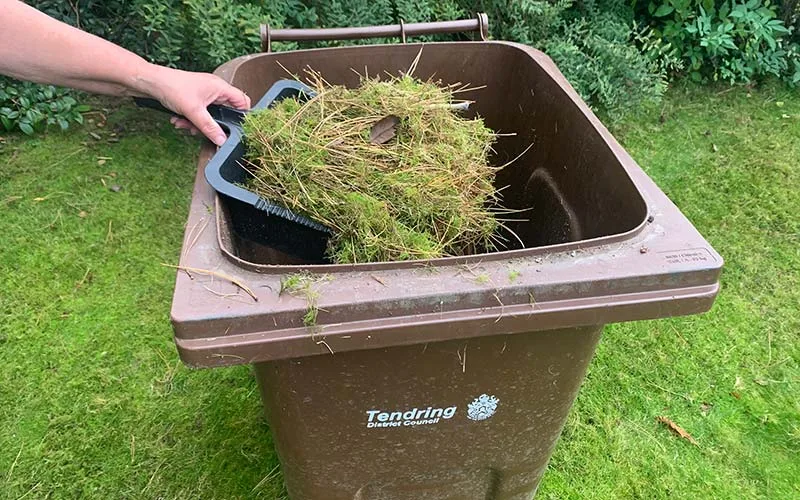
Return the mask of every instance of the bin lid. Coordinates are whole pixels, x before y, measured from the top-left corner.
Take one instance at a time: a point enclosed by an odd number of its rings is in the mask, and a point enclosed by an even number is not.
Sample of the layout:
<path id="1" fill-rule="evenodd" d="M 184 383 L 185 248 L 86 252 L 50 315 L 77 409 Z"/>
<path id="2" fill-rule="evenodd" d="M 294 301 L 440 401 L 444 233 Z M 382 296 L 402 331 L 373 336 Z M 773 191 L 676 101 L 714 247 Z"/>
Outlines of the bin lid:
<path id="1" fill-rule="evenodd" d="M 454 58 L 458 51 L 487 58 L 518 58 L 514 64 L 502 70 L 519 82 L 526 64 L 547 93 L 550 115 L 536 118 L 541 124 L 553 119 L 553 114 L 571 114 L 572 133 L 584 137 L 604 160 L 594 168 L 617 172 L 619 190 L 628 201 L 618 206 L 637 211 L 636 222 L 622 232 L 470 258 L 371 266 L 266 266 L 249 263 L 232 252 L 224 239 L 229 230 L 222 206 L 202 173 L 212 151 L 205 147 L 200 157 L 175 288 L 171 314 L 179 353 L 186 364 L 201 367 L 231 365 L 456 339 L 574 327 L 698 313 L 709 310 L 718 291 L 723 260 L 617 142 L 572 89 L 548 57 L 532 48 L 505 42 L 426 44 L 427 52 Z M 252 93 L 274 82 L 263 68 L 278 61 L 284 66 L 308 60 L 344 64 L 363 55 L 372 57 L 419 52 L 419 46 L 365 46 L 244 56 L 219 68 L 218 74 Z M 568 163 L 570 151 L 549 152 Z M 284 290 L 288 278 L 295 281 L 295 290 Z M 591 200 L 583 207 L 591 219 Z"/>

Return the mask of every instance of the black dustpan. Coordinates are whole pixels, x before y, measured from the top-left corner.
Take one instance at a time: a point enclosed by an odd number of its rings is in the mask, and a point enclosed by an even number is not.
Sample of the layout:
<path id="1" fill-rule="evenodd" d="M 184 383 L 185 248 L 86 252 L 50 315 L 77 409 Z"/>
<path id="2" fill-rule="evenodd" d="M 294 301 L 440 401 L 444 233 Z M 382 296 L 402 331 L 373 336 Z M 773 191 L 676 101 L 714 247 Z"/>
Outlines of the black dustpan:
<path id="1" fill-rule="evenodd" d="M 310 262 L 324 262 L 328 239 L 332 233 L 326 226 L 260 196 L 244 187 L 251 175 L 241 164 L 245 149 L 241 124 L 246 112 L 219 105 L 211 105 L 207 108 L 211 115 L 229 134 L 228 138 L 208 162 L 205 169 L 205 176 L 208 182 L 227 202 L 232 216 L 231 224 L 238 236 L 259 244 L 268 246 Z M 281 80 L 274 84 L 252 109 L 266 108 L 286 98 L 310 98 L 314 92 L 302 83 L 290 80 Z M 153 99 L 134 98 L 137 105 L 175 114 Z"/>

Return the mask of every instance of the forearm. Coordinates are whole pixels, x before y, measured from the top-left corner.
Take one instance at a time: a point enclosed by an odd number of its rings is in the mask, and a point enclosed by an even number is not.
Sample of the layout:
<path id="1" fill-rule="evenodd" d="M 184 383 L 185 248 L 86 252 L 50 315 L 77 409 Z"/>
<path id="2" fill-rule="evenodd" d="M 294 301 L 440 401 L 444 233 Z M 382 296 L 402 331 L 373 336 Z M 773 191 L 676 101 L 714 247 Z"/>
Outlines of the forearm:
<path id="1" fill-rule="evenodd" d="M 245 93 L 213 75 L 175 70 L 151 64 L 135 54 L 104 40 L 59 22 L 17 0 L 0 0 L 0 73 L 20 79 L 75 88 L 94 93 L 123 96 L 149 96 L 157 99 L 165 106 L 184 118 L 175 118 L 175 125 L 182 128 L 195 127 L 216 144 L 222 146 L 227 136 L 207 111 L 207 105 L 214 103 L 245 109 L 250 108 L 250 99 Z"/>
<path id="2" fill-rule="evenodd" d="M 0 73 L 20 79 L 71 87 L 91 92 L 112 95 L 148 95 L 161 69 L 138 56 L 109 42 L 59 22 L 16 0 L 0 0 Z"/>

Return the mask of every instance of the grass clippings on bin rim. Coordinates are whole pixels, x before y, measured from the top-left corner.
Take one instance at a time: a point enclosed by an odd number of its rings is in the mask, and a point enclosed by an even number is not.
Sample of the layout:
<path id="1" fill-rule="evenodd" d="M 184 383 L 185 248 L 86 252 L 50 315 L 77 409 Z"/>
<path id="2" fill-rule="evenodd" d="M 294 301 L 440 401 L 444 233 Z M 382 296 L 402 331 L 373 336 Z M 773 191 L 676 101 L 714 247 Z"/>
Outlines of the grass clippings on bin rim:
<path id="1" fill-rule="evenodd" d="M 318 302 L 320 295 L 319 287 L 331 278 L 327 275 L 314 275 L 304 272 L 300 272 L 285 277 L 281 279 L 281 284 L 279 295 L 287 294 L 297 297 L 304 298 L 307 303 L 306 313 L 303 318 L 303 324 L 308 327 L 316 327 L 319 310 Z"/>
<path id="2" fill-rule="evenodd" d="M 414 78 L 410 70 L 406 75 L 363 79 L 356 90 L 329 84 L 318 72 L 307 70 L 308 82 L 317 95 L 304 102 L 287 98 L 269 109 L 249 113 L 244 123 L 248 162 L 246 167 L 255 175 L 249 187 L 262 196 L 315 219 L 333 230 L 327 255 L 335 263 L 354 263 L 424 259 L 476 253 L 496 248 L 498 241 L 498 193 L 493 183 L 497 169 L 488 162 L 496 136 L 479 118 L 467 119 L 452 107 L 459 104 L 458 94 L 470 88 L 464 85 L 443 86 Z"/>

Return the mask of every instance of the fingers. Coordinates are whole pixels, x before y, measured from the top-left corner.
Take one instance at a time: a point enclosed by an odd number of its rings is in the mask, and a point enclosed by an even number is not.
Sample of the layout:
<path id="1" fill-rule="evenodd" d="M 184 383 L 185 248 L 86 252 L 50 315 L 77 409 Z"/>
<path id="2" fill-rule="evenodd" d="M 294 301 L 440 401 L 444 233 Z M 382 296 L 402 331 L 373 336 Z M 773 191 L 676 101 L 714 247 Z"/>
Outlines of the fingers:
<path id="1" fill-rule="evenodd" d="M 220 146 L 226 141 L 227 137 L 219 125 L 213 119 L 204 106 L 195 108 L 185 114 L 186 118 L 204 135 L 216 145 Z"/>
<path id="2" fill-rule="evenodd" d="M 247 110 L 251 105 L 250 98 L 241 90 L 229 84 L 220 78 L 209 74 L 178 71 L 162 69 L 169 78 L 165 77 L 159 87 L 157 96 L 163 104 L 185 118 L 175 118 L 170 120 L 176 128 L 186 129 L 193 133 L 200 132 L 215 144 L 221 146 L 228 138 L 221 128 L 212 118 L 205 107 L 212 103 L 227 105 L 235 108 Z"/>
<path id="3" fill-rule="evenodd" d="M 177 129 L 181 129 L 196 133 L 197 131 L 196 127 L 188 120 L 183 118 L 173 117 L 169 120 L 175 127 Z"/>
<path id="4" fill-rule="evenodd" d="M 220 127 L 211 117 L 205 108 L 193 115 L 186 114 L 186 116 L 196 128 L 218 146 L 220 146 L 226 141 L 227 137 Z M 218 80 L 221 87 L 214 102 L 220 104 L 224 104 L 235 108 L 247 110 L 251 108 L 251 102 L 249 96 L 238 88 L 232 86 L 220 79 Z"/>
<path id="5" fill-rule="evenodd" d="M 215 103 L 228 105 L 235 108 L 247 110 L 251 108 L 251 101 L 248 95 L 241 90 L 228 84 L 220 79 L 222 86 Z"/>

